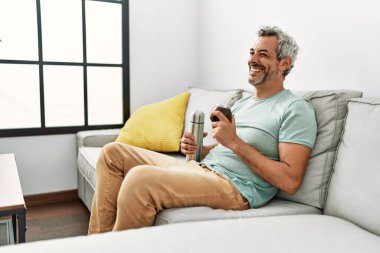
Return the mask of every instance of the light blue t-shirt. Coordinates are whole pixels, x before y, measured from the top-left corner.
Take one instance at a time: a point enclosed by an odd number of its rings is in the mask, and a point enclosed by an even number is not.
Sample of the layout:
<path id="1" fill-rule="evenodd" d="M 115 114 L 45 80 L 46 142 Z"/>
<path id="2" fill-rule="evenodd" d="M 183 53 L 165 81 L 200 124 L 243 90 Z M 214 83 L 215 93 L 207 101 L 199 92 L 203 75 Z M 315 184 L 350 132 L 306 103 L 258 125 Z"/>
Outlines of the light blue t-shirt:
<path id="1" fill-rule="evenodd" d="M 232 108 L 235 118 L 237 135 L 244 141 L 253 147 L 268 158 L 274 160 L 279 160 L 279 155 L 278 146 L 279 142 L 297 143 L 313 148 L 316 139 L 317 127 L 314 109 L 308 102 L 292 93 L 290 90 L 284 90 L 271 97 L 264 99 L 256 99 L 252 96 L 240 99 Z M 210 152 L 201 162 L 209 168 L 226 176 L 249 202 L 251 208 L 261 207 L 276 195 L 278 189 L 255 174 L 250 167 L 246 164 L 234 153 L 229 149 L 220 144 L 210 151 Z"/>

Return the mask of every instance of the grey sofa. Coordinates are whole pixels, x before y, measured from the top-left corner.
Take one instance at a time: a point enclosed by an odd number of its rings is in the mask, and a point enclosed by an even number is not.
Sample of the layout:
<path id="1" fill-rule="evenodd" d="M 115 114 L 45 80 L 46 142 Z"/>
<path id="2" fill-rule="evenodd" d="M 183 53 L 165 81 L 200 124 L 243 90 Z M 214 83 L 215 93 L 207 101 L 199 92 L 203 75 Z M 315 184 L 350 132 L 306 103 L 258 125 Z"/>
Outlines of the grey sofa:
<path id="1" fill-rule="evenodd" d="M 176 208 L 164 210 L 158 214 L 155 223 L 157 225 L 182 222 L 232 218 L 242 218 L 281 215 L 308 214 L 321 214 L 325 201 L 327 184 L 332 168 L 337 146 L 342 132 L 344 119 L 347 111 L 346 100 L 362 96 L 362 92 L 345 90 L 331 91 L 294 91 L 299 95 L 311 102 L 316 110 L 318 125 L 318 137 L 307 170 L 302 187 L 295 195 L 291 196 L 281 191 L 276 198 L 266 205 L 260 208 L 237 212 L 233 211 L 217 210 L 206 207 Z M 90 211 L 95 185 L 95 171 L 96 161 L 102 146 L 109 142 L 114 141 L 119 133 L 118 129 L 111 130 L 85 131 L 77 133 L 78 153 L 78 174 L 79 196 Z M 204 111 L 207 115 L 216 103 L 225 101 L 237 91 L 235 90 L 220 91 L 194 87 L 188 89 L 191 94 L 187 109 L 184 129 L 188 129 L 188 124 L 191 112 L 197 109 Z M 206 116 L 205 131 L 211 133 L 211 123 Z M 208 136 L 203 142 L 210 144 L 215 141 Z M 180 154 L 167 154 L 181 159 L 185 158 Z M 253 94 L 245 91 L 243 96 L 249 96 Z"/>
<path id="2" fill-rule="evenodd" d="M 279 192 L 276 199 L 264 207 L 254 210 L 228 212 L 220 210 L 209 210 L 199 207 L 188 209 L 166 210 L 159 215 L 170 218 L 166 223 L 180 223 L 97 235 L 54 240 L 0 248 L 0 253 L 7 252 L 131 252 L 290 252 L 346 252 L 361 252 L 376 253 L 380 252 L 380 168 L 378 156 L 380 152 L 380 99 L 362 98 L 353 98 L 343 103 L 347 96 L 355 96 L 359 93 L 347 91 L 323 91 L 302 94 L 311 100 L 316 108 L 319 127 L 318 140 L 308 167 L 308 171 L 301 191 L 291 197 Z M 310 180 L 317 177 L 317 170 L 321 164 L 312 165 L 319 155 L 323 155 L 322 164 L 323 177 L 326 182 L 319 180 L 317 186 L 322 182 L 327 186 L 316 190 L 318 194 L 313 194 L 314 186 L 308 190 L 305 184 L 316 185 Z M 333 127 L 328 127 L 334 134 L 324 129 L 330 122 L 322 120 L 333 112 Z M 335 106 L 329 108 L 326 97 L 335 102 Z M 322 153 L 322 147 L 326 144 L 330 148 Z M 202 219 L 207 221 L 191 222 L 181 222 Z M 323 204 L 322 208 L 311 205 Z M 324 109 L 319 112 L 318 106 Z M 310 200 L 302 200 L 309 196 Z M 184 217 L 193 215 L 191 219 Z M 338 116 L 339 112 L 345 113 Z M 319 99 L 320 105 L 316 104 Z M 309 213 L 312 209 L 314 214 Z"/>

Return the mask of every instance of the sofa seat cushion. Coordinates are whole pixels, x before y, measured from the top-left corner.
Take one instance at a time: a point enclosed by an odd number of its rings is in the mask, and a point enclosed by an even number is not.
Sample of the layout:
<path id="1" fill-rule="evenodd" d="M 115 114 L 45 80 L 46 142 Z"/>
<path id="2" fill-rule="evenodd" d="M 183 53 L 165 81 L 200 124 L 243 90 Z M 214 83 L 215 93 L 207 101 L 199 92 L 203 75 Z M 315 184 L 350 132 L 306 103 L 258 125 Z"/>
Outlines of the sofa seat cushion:
<path id="1" fill-rule="evenodd" d="M 199 221 L 226 219 L 234 219 L 243 218 L 260 217 L 280 215 L 316 214 L 321 214 L 321 210 L 314 207 L 290 201 L 283 200 L 278 198 L 275 198 L 266 205 L 257 209 L 250 209 L 242 211 L 235 211 L 218 209 L 214 209 L 207 207 L 172 208 L 161 211 L 156 218 L 155 225 L 160 225 L 184 222 Z"/>
<path id="2" fill-rule="evenodd" d="M 78 151 L 78 156 L 77 161 L 78 169 L 79 171 L 88 182 L 91 186 L 94 190 L 95 189 L 96 181 L 96 164 L 102 148 L 96 147 L 80 147 Z M 178 159 L 185 160 L 185 156 L 179 153 L 165 153 L 170 156 Z"/>
<path id="3" fill-rule="evenodd" d="M 210 221 L 189 223 L 182 223 L 171 225 L 129 230 L 95 235 L 45 241 L 0 247 L 0 253 L 7 253 L 26 252 L 30 253 L 53 252 L 89 252 L 93 253 L 108 252 L 116 253 L 121 252 L 184 252 L 251 252 L 272 253 L 276 252 L 291 253 L 331 253 L 343 252 L 348 253 L 376 253 L 380 252 L 380 238 L 362 229 L 351 223 L 341 219 L 323 215 L 297 215 L 295 216 L 287 216 Z"/>
<path id="4" fill-rule="evenodd" d="M 77 161 L 78 169 L 79 171 L 91 186 L 94 190 L 95 189 L 96 181 L 96 164 L 100 153 L 102 149 L 103 148 L 95 147 L 80 147 L 78 151 L 78 156 Z"/>

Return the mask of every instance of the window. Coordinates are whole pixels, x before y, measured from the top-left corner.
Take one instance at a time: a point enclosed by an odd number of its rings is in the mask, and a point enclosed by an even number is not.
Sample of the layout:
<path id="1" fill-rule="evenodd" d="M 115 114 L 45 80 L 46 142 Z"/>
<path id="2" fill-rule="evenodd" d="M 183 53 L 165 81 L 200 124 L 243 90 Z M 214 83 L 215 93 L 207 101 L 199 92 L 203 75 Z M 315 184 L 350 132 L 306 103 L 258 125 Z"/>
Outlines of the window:
<path id="1" fill-rule="evenodd" d="M 81 130 L 120 127 L 129 116 L 129 93 L 128 0 L 123 0 L 0 0 L 0 7 L 0 96 L 0 136 L 42 135 L 47 134 L 73 133 Z"/>

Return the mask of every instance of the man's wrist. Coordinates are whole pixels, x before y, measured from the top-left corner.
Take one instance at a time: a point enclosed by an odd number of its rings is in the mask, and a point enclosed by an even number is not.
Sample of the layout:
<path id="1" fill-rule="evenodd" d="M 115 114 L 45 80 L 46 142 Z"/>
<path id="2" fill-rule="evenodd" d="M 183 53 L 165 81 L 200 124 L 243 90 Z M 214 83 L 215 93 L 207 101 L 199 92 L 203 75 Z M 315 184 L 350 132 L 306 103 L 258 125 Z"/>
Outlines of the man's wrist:
<path id="1" fill-rule="evenodd" d="M 232 150 L 236 155 L 238 152 L 239 147 L 240 147 L 246 143 L 243 141 L 238 137 L 237 136 L 235 140 L 234 138 L 234 140 L 230 142 L 230 144 L 228 148 Z"/>

